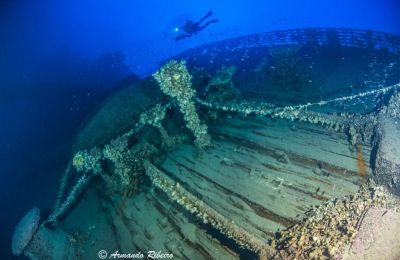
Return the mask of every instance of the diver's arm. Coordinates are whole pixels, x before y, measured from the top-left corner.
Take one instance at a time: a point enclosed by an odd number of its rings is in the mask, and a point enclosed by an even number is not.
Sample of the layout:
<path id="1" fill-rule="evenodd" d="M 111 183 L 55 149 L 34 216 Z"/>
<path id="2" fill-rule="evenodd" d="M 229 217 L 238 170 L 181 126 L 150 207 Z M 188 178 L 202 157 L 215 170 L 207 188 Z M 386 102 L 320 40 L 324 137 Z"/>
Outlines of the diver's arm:
<path id="1" fill-rule="evenodd" d="M 176 37 L 175 36 L 175 40 L 179 40 L 183 39 L 187 37 L 188 37 L 192 36 L 188 34 L 183 34 L 181 35 L 180 35 Z"/>

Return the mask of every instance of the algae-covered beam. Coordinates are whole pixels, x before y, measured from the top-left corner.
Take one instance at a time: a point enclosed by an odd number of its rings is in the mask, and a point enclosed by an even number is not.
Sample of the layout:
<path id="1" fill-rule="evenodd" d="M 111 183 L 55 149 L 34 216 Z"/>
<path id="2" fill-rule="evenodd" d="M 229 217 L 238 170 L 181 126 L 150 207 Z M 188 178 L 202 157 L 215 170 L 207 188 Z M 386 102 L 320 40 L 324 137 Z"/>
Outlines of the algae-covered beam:
<path id="1" fill-rule="evenodd" d="M 210 139 L 209 135 L 207 134 L 208 126 L 202 123 L 196 111 L 194 99 L 196 92 L 194 88 L 193 90 L 191 81 L 192 77 L 189 73 L 187 69 L 184 61 L 179 62 L 172 60 L 163 66 L 160 70 L 153 74 L 153 76 L 160 86 L 161 90 L 167 95 L 177 100 L 181 112 L 186 123 L 187 128 L 192 132 L 195 138 L 196 147 L 203 148 L 209 145 Z"/>
<path id="2" fill-rule="evenodd" d="M 222 215 L 189 192 L 178 183 L 174 181 L 155 166 L 146 160 L 144 164 L 146 172 L 152 183 L 167 194 L 171 199 L 179 204 L 195 215 L 204 223 L 210 225 L 228 237 L 234 240 L 239 245 L 258 254 L 261 259 L 267 259 L 275 253 L 274 249 L 267 244 L 267 241 L 264 241 L 254 236 L 244 229 L 238 226 L 231 220 Z"/>
<path id="3" fill-rule="evenodd" d="M 290 120 L 294 120 L 331 127 L 336 131 L 349 133 L 351 145 L 355 146 L 361 136 L 366 140 L 371 139 L 374 132 L 374 127 L 378 124 L 377 114 L 373 112 L 367 115 L 343 113 L 334 113 L 330 114 L 311 111 L 308 108 L 315 107 L 319 107 L 340 102 L 346 102 L 357 99 L 389 93 L 400 89 L 400 82 L 387 87 L 382 88 L 378 88 L 360 93 L 328 100 L 292 106 L 277 107 L 270 103 L 262 102 L 257 102 L 241 99 L 232 99 L 228 101 L 212 100 L 202 100 L 198 98 L 195 99 L 198 103 L 209 108 L 229 112 L 237 112 L 245 115 L 252 114 L 262 116 L 268 116 L 274 118 L 280 118 Z"/>

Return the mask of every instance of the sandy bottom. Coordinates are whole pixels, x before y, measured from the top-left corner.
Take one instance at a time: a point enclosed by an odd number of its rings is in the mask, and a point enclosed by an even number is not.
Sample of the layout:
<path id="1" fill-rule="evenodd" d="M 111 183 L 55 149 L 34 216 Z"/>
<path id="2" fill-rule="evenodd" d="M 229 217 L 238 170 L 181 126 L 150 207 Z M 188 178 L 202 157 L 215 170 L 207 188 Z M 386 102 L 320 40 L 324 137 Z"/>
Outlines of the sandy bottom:
<path id="1" fill-rule="evenodd" d="M 356 259 L 358 260 L 363 259 L 369 259 L 374 260 L 378 259 L 385 260 L 400 259 L 400 213 L 393 210 L 380 207 L 369 209 L 365 215 L 360 226 L 359 232 L 357 234 L 352 245 L 349 249 L 344 258 L 345 260 Z"/>

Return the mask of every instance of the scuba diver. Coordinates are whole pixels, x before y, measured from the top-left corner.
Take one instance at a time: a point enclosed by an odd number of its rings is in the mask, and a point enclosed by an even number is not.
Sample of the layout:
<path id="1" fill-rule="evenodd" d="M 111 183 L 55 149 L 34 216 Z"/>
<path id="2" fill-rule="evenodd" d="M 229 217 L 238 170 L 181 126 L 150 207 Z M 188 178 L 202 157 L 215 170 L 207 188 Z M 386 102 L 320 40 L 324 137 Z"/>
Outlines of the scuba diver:
<path id="1" fill-rule="evenodd" d="M 203 18 L 196 22 L 194 22 L 191 20 L 187 20 L 184 26 L 183 26 L 176 30 L 183 29 L 185 33 L 176 37 L 175 40 L 179 40 L 183 39 L 187 37 L 191 37 L 193 34 L 197 34 L 200 31 L 207 27 L 209 24 L 218 22 L 219 21 L 218 19 L 214 19 L 207 22 L 203 25 L 200 25 L 202 22 L 213 14 L 212 11 L 209 11 Z"/>

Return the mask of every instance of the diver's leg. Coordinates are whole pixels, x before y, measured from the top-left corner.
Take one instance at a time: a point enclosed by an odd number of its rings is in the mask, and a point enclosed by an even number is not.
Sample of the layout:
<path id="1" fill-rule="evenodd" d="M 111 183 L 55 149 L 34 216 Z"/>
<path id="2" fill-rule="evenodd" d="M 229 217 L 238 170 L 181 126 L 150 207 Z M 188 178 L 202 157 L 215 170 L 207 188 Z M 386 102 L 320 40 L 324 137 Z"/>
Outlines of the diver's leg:
<path id="1" fill-rule="evenodd" d="M 212 15 L 214 13 L 211 11 L 209 11 L 204 17 L 199 20 L 196 24 L 199 24 Z"/>
<path id="2" fill-rule="evenodd" d="M 216 23 L 220 21 L 218 19 L 214 19 L 214 20 L 209 21 L 205 24 L 203 26 L 199 26 L 198 31 L 200 31 L 207 27 L 209 24 L 214 23 Z"/>

